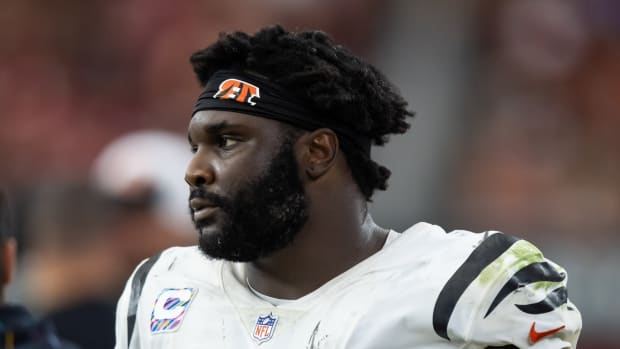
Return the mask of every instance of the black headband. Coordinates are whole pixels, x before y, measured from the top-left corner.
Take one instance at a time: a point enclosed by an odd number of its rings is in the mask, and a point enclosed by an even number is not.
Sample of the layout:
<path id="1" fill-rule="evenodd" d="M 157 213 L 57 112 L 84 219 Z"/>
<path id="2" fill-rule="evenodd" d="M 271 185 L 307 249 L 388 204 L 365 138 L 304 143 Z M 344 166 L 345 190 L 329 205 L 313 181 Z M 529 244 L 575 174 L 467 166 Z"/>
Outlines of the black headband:
<path id="1" fill-rule="evenodd" d="M 301 100 L 280 86 L 265 79 L 251 74 L 228 70 L 221 70 L 214 73 L 208 81 L 195 106 L 192 116 L 200 110 L 221 110 L 230 111 L 273 119 L 281 122 L 288 123 L 305 130 L 311 131 L 324 127 L 332 129 L 343 141 L 350 143 L 366 154 L 370 155 L 371 142 L 370 138 L 356 132 L 339 122 L 325 118 L 321 118 L 319 113 L 315 113 Z"/>

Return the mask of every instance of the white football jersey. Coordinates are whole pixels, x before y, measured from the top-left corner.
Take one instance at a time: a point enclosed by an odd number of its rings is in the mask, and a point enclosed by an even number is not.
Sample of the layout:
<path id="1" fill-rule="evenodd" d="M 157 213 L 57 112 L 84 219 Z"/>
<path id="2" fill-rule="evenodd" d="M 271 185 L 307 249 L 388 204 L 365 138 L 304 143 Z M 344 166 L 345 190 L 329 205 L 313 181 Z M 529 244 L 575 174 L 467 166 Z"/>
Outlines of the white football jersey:
<path id="1" fill-rule="evenodd" d="M 384 248 L 306 296 L 274 305 L 256 294 L 248 287 L 242 263 L 208 259 L 195 247 L 171 248 L 142 263 L 130 279 L 118 303 L 116 327 L 117 349 L 178 348 L 344 349 L 467 348 L 575 348 L 581 325 L 580 313 L 567 297 L 565 270 L 543 257 L 538 249 L 528 242 L 497 232 L 474 233 L 466 231 L 446 232 L 434 225 L 419 223 L 400 234 L 392 231 Z"/>

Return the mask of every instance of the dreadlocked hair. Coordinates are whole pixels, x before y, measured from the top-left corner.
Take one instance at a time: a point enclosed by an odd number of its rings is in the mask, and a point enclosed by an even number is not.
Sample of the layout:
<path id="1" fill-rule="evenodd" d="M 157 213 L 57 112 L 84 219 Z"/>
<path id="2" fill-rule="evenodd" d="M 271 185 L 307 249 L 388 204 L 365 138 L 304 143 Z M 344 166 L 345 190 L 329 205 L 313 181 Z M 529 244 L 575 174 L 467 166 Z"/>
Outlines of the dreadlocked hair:
<path id="1" fill-rule="evenodd" d="M 390 134 L 403 134 L 411 127 L 406 119 L 414 114 L 406 109 L 407 103 L 382 73 L 369 64 L 364 62 L 340 45 L 335 45 L 330 37 L 321 31 L 289 32 L 278 25 L 264 28 L 252 35 L 241 32 L 220 33 L 219 40 L 210 46 L 193 54 L 190 60 L 197 77 L 203 87 L 217 70 L 228 69 L 258 73 L 285 88 L 305 102 L 324 118 L 332 118 L 349 127 L 354 131 L 371 139 L 374 145 L 384 145 L 388 140 Z M 376 163 L 365 153 L 341 139 L 341 147 L 353 177 L 366 199 L 370 201 L 375 189 L 385 190 L 391 173 L 387 168 Z"/>

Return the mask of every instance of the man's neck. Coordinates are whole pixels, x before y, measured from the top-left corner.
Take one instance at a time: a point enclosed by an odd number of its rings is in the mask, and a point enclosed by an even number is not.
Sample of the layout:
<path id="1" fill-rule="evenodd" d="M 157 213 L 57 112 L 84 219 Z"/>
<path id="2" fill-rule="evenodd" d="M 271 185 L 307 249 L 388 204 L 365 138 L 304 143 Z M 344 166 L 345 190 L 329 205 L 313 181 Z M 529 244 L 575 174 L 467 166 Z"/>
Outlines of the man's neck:
<path id="1" fill-rule="evenodd" d="M 255 290 L 272 297 L 288 299 L 297 299 L 317 289 L 329 281 L 378 251 L 384 246 L 388 231 L 377 226 L 366 212 L 365 203 L 361 210 L 344 210 L 332 211 L 328 216 L 337 214 L 337 217 L 326 217 L 322 214 L 314 215 L 323 218 L 308 221 L 292 245 L 266 258 L 245 265 L 248 281 Z"/>

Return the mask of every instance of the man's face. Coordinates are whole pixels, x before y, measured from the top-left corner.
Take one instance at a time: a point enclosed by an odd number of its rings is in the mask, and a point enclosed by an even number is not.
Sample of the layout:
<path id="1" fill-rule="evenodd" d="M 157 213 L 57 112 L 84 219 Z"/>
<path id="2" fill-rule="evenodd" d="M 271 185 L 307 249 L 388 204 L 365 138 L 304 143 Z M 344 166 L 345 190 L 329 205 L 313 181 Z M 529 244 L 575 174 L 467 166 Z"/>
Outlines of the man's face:
<path id="1" fill-rule="evenodd" d="M 235 261 L 251 261 L 267 256 L 289 245 L 307 220 L 306 199 L 302 183 L 299 177 L 292 140 L 283 138 L 282 128 L 278 122 L 258 117 L 223 111 L 203 111 L 196 114 L 190 123 L 188 134 L 194 155 L 187 169 L 186 180 L 190 186 L 190 209 L 193 221 L 200 234 L 199 247 L 207 256 Z"/>

